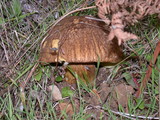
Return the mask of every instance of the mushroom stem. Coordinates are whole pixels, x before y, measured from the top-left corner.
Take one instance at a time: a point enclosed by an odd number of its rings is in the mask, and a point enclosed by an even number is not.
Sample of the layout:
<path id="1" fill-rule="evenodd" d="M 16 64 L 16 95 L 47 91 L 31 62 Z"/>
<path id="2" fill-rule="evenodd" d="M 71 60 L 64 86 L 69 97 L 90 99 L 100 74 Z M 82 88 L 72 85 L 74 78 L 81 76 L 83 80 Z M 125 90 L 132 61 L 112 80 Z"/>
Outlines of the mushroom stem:
<path id="1" fill-rule="evenodd" d="M 75 64 L 73 65 L 69 65 L 69 66 L 73 72 L 77 74 L 84 83 L 93 85 L 96 71 L 96 68 L 94 64 L 89 64 L 91 65 L 85 64 L 81 64 L 75 65 Z M 65 77 L 67 82 L 71 84 L 76 83 L 76 79 L 74 74 L 68 69 L 66 71 Z"/>

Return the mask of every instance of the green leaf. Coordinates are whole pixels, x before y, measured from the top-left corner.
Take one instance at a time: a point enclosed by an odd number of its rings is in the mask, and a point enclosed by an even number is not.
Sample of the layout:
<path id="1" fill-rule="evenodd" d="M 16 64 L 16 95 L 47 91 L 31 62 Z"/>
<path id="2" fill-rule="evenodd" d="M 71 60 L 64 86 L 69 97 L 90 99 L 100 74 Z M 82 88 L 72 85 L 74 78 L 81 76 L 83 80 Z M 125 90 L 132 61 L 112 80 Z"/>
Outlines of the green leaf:
<path id="1" fill-rule="evenodd" d="M 158 95 L 159 93 L 159 86 L 156 86 L 155 90 L 155 94 Z"/>
<path id="2" fill-rule="evenodd" d="M 122 76 L 126 79 L 126 80 L 128 84 L 135 88 L 138 86 L 134 83 L 134 82 L 132 77 L 129 72 L 125 72 L 125 74 L 124 72 Z"/>
<path id="3" fill-rule="evenodd" d="M 139 107 L 141 110 L 144 109 L 144 101 L 142 101 L 140 105 L 139 106 Z"/>
<path id="4" fill-rule="evenodd" d="M 73 96 L 74 92 L 68 87 L 64 87 L 63 89 L 62 87 L 62 97 L 69 97 Z"/>
<path id="5" fill-rule="evenodd" d="M 15 17 L 16 15 L 17 17 L 21 14 L 22 10 L 21 5 L 19 0 L 13 0 L 12 3 L 12 9 Z"/>
<path id="6" fill-rule="evenodd" d="M 35 80 L 40 81 L 42 76 L 42 70 L 39 70 L 37 74 L 34 76 Z"/>
<path id="7" fill-rule="evenodd" d="M 55 79 L 56 82 L 62 82 L 63 80 L 64 79 L 60 76 L 57 76 Z"/>
<path id="8" fill-rule="evenodd" d="M 148 54 L 146 56 L 146 60 L 149 61 L 153 58 L 152 55 Z"/>
<path id="9" fill-rule="evenodd" d="M 138 108 L 142 110 L 142 108 L 143 110 L 145 106 L 144 105 L 144 100 L 142 98 L 138 98 L 137 100 L 136 98 L 137 106 Z"/>
<path id="10" fill-rule="evenodd" d="M 0 18 L 0 25 L 4 24 L 5 22 L 3 18 L 1 16 Z"/>
<path id="11" fill-rule="evenodd" d="M 19 19 L 23 19 L 31 15 L 35 14 L 35 12 L 30 13 L 24 14 L 19 16 Z"/>
<path id="12" fill-rule="evenodd" d="M 25 15 L 21 15 L 20 14 L 19 19 L 23 19 L 27 17 L 28 16 L 30 15 L 28 14 L 23 14 Z"/>

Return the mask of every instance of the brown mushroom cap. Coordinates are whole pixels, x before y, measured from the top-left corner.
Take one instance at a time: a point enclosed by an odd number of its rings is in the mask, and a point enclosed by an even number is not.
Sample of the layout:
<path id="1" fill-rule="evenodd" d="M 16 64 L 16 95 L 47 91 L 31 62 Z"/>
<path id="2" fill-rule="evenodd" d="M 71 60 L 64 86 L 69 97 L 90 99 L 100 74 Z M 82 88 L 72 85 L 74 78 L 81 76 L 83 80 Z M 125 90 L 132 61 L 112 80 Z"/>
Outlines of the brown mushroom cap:
<path id="1" fill-rule="evenodd" d="M 109 31 L 104 27 L 106 23 L 98 21 L 85 18 L 85 16 L 71 16 L 65 18 L 56 25 L 50 31 L 42 44 L 40 54 L 40 61 L 46 63 L 52 63 L 56 62 L 65 61 L 71 63 L 88 63 L 97 62 L 100 58 L 100 62 L 104 62 L 115 63 L 119 62 L 122 58 L 123 54 L 119 47 L 116 39 L 112 41 L 108 41 L 107 38 Z"/>

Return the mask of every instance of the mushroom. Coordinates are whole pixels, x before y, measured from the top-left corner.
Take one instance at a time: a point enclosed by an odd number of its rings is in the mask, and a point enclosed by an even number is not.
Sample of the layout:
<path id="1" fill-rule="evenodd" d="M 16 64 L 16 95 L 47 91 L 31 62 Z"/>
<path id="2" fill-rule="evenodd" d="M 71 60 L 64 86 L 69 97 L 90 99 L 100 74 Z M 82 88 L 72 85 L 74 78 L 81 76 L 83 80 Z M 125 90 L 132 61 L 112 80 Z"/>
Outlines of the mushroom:
<path id="1" fill-rule="evenodd" d="M 41 63 L 59 63 L 64 61 L 69 63 L 70 68 L 75 72 L 84 80 L 86 75 L 89 83 L 92 83 L 95 76 L 96 67 L 95 64 L 99 61 L 101 64 L 106 63 L 116 63 L 122 60 L 123 56 L 123 54 L 117 42 L 117 41 L 116 37 L 114 40 L 110 41 L 107 40 L 107 35 L 108 37 L 109 31 L 105 28 L 105 24 L 104 22 L 91 19 L 89 19 L 85 16 L 69 16 L 60 21 L 57 25 L 51 28 L 51 29 L 45 38 L 41 45 L 40 55 L 39 59 Z M 66 80 L 70 83 L 74 83 L 75 82 L 75 78 L 70 71 L 71 70 L 66 69 L 66 73 L 65 76 Z"/>

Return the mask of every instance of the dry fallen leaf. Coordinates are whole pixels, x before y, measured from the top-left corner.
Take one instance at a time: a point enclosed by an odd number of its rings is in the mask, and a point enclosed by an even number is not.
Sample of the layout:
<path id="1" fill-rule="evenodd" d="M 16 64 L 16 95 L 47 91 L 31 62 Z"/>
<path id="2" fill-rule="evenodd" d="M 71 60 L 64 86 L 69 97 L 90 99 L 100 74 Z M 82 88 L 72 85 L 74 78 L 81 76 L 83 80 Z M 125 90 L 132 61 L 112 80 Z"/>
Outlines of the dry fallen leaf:
<path id="1" fill-rule="evenodd" d="M 64 100 L 59 102 L 59 104 L 55 107 L 55 111 L 58 118 L 59 117 L 63 119 L 72 120 L 72 118 L 73 114 L 78 113 L 79 113 L 80 108 L 80 104 L 79 100 L 73 97 L 72 100 L 73 100 L 71 103 L 70 99 L 62 99 Z"/>
<path id="2" fill-rule="evenodd" d="M 94 105 L 100 105 L 101 101 L 101 99 L 99 95 L 97 90 L 96 89 L 92 89 L 92 90 L 93 91 L 88 94 L 90 95 L 87 101 L 91 104 Z"/>
<path id="3" fill-rule="evenodd" d="M 62 95 L 59 89 L 56 85 L 51 85 L 48 87 L 48 91 L 51 92 L 53 99 L 53 100 L 57 101 L 62 99 Z"/>
<path id="4" fill-rule="evenodd" d="M 108 87 L 110 86 L 106 83 L 101 83 L 100 86 L 100 97 L 102 101 L 103 104 L 107 99 L 108 95 L 111 93 L 112 89 L 112 87 Z"/>
<path id="5" fill-rule="evenodd" d="M 61 112 L 64 111 L 65 111 L 68 116 L 72 116 L 74 113 L 74 111 L 71 103 L 67 103 L 63 102 L 64 103 L 59 103 L 59 105 Z"/>
<path id="6" fill-rule="evenodd" d="M 114 89 L 116 93 L 118 104 L 122 105 L 122 107 L 127 108 L 128 99 L 129 95 L 130 95 L 135 92 L 134 91 L 134 90 L 132 86 L 128 86 L 128 85 L 121 83 L 123 84 L 120 84 L 116 86 L 115 87 Z"/>

